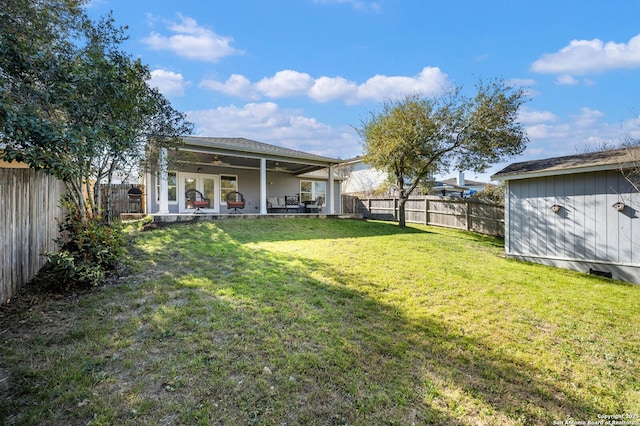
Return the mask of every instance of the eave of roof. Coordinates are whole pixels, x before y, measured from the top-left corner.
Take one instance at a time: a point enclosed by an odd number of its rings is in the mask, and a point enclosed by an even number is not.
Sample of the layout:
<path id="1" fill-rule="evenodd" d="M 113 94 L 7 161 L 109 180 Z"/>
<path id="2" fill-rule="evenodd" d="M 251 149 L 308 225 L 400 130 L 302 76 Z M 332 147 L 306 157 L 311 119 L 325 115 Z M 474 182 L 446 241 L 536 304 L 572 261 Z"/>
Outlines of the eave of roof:
<path id="1" fill-rule="evenodd" d="M 637 166 L 640 158 L 640 147 L 632 147 L 613 150 L 594 152 L 590 153 L 536 160 L 524 162 L 514 163 L 506 167 L 495 174 L 491 178 L 499 181 L 532 178 L 550 176 L 594 172 L 612 170 L 618 170 L 627 168 Z"/>
<path id="2" fill-rule="evenodd" d="M 315 163 L 330 164 L 339 164 L 341 160 L 304 152 L 243 138 L 203 137 L 188 136 L 182 138 L 186 147 L 202 147 L 210 149 L 216 149 L 228 152 L 255 154 L 259 156 L 267 156 L 290 159 Z"/>

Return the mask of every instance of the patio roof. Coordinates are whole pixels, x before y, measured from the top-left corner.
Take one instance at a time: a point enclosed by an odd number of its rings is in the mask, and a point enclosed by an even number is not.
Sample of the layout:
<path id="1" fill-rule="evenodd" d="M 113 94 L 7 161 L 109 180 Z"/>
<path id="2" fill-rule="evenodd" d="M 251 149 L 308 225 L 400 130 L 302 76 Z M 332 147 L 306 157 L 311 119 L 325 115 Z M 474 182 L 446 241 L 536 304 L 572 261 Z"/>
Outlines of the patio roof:
<path id="1" fill-rule="evenodd" d="M 263 158 L 267 160 L 267 169 L 291 173 L 297 175 L 310 172 L 338 164 L 341 160 L 295 150 L 244 138 L 202 137 L 189 136 L 183 138 L 184 144 L 179 150 L 198 153 L 197 162 L 204 164 L 223 164 L 231 167 L 259 169 L 259 160 Z"/>

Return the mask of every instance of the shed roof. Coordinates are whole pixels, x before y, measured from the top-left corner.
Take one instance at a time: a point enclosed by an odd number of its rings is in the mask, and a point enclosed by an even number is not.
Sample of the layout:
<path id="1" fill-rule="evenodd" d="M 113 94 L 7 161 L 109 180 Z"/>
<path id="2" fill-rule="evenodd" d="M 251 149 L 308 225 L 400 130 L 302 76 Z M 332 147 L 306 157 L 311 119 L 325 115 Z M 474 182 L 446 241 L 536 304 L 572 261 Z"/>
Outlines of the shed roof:
<path id="1" fill-rule="evenodd" d="M 495 174 L 490 178 L 498 180 L 509 180 L 567 174 L 584 173 L 596 171 L 623 169 L 633 167 L 640 165 L 640 146 L 634 147 L 603 151 L 567 156 L 549 158 L 545 159 L 514 163 L 506 167 Z"/>

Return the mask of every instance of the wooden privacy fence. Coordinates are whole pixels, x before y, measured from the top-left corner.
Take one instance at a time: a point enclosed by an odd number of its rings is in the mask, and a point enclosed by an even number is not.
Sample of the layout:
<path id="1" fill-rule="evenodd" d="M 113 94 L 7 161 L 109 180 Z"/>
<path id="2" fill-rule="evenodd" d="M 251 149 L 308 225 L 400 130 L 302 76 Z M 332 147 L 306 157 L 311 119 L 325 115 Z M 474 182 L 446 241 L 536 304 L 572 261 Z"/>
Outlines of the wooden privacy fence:
<path id="1" fill-rule="evenodd" d="M 138 184 L 130 184 L 102 184 L 100 189 L 101 193 L 102 207 L 103 214 L 112 218 L 118 218 L 123 213 L 146 213 L 145 196 L 145 190 L 144 185 Z M 137 189 L 140 194 L 132 194 L 128 193 L 133 189 Z"/>
<path id="2" fill-rule="evenodd" d="M 59 201 L 65 191 L 64 184 L 54 177 L 29 169 L 10 169 L 0 168 L 0 261 L 0 304 L 6 303 L 25 284 L 29 281 L 46 262 L 47 258 L 43 254 L 57 250 L 54 240 L 58 235 L 57 218 L 62 218 L 63 212 L 59 205 Z"/>
<path id="3" fill-rule="evenodd" d="M 405 222 L 461 229 L 504 238 L 504 206 L 490 204 L 468 199 L 457 199 L 428 196 L 417 198 L 410 198 L 405 205 Z M 398 221 L 398 212 L 399 198 L 373 198 L 353 200 L 354 197 L 347 197 L 343 202 L 343 209 L 348 210 L 357 210 L 349 213 L 361 213 L 365 218 Z"/>

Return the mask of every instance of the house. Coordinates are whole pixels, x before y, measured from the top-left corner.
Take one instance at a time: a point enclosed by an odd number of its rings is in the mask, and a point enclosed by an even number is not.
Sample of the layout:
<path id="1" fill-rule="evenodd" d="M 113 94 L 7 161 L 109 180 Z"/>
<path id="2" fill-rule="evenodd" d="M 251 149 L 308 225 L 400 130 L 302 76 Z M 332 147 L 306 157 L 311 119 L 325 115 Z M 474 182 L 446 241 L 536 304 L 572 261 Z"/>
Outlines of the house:
<path id="1" fill-rule="evenodd" d="M 477 192 L 484 190 L 486 183 L 464 179 L 464 172 L 459 172 L 457 177 L 441 180 L 435 180 L 432 187 L 429 188 L 428 195 L 463 197 L 467 197 Z"/>
<path id="2" fill-rule="evenodd" d="M 338 168 L 340 175 L 344 176 L 344 180 L 342 186 L 342 193 L 352 195 L 363 197 L 370 197 L 376 195 L 380 195 L 393 197 L 398 195 L 396 189 L 389 181 L 387 172 L 372 167 L 363 162 L 362 157 L 355 157 L 340 164 Z M 484 190 L 486 183 L 478 182 L 469 180 L 465 180 L 463 172 L 459 172 L 458 177 L 445 180 L 437 180 L 433 181 L 433 185 L 428 191 L 428 195 L 447 196 L 467 196 L 475 192 Z M 421 195 L 424 193 L 417 187 L 413 195 Z"/>
<path id="3" fill-rule="evenodd" d="M 345 161 L 340 164 L 338 168 L 340 175 L 344 177 L 341 190 L 343 194 L 348 194 L 352 195 L 368 197 L 380 192 L 387 182 L 387 173 L 383 171 L 371 167 L 362 161 L 362 157 L 359 156 Z"/>
<path id="4" fill-rule="evenodd" d="M 287 212 L 304 212 L 304 203 L 323 197 L 322 213 L 335 214 L 340 213 L 340 179 L 335 177 L 334 168 L 340 160 L 281 147 L 243 138 L 193 137 L 184 137 L 182 145 L 174 152 L 160 151 L 158 164 L 151 168 L 145 175 L 147 209 L 150 214 L 175 214 L 188 213 L 223 214 L 235 211 L 227 202 L 227 193 L 240 192 L 244 199 L 244 205 L 238 212 L 264 215 L 285 210 L 285 196 L 294 196 L 290 200 L 296 200 L 297 206 L 288 206 Z"/>
<path id="5" fill-rule="evenodd" d="M 631 149 L 622 149 L 517 163 L 511 165 L 496 173 L 492 178 L 506 183 L 505 206 L 505 250 L 508 257 L 606 276 L 621 280 L 640 283 L 640 194 L 627 178 L 627 171 L 639 168 L 640 147 Z"/>
<path id="6" fill-rule="evenodd" d="M 471 195 L 476 192 L 483 191 L 487 183 L 483 182 L 466 179 L 465 178 L 464 172 L 459 172 L 457 177 L 449 178 L 441 181 L 444 186 L 452 186 L 464 189 L 464 196 Z"/>

